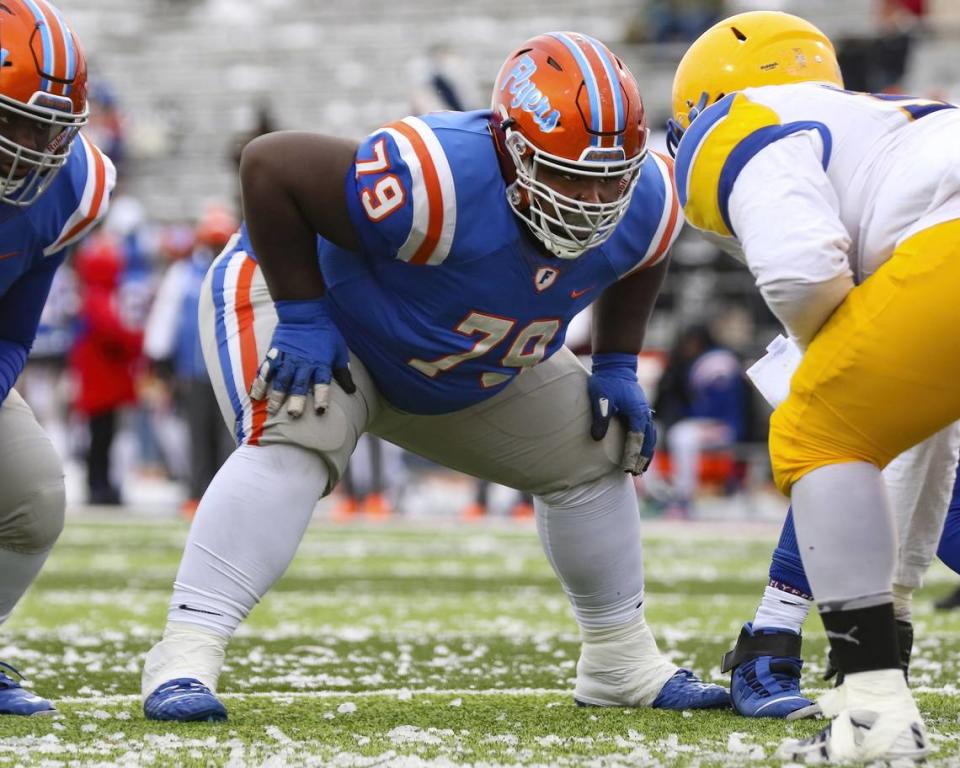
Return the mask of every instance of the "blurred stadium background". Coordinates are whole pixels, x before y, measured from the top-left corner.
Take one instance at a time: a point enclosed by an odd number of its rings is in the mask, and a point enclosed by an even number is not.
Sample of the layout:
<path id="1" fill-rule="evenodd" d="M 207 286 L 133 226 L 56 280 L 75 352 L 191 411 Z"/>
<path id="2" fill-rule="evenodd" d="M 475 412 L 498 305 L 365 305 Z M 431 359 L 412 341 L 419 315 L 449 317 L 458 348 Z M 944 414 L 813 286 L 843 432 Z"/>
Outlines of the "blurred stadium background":
<path id="1" fill-rule="evenodd" d="M 239 216 L 237 161 L 243 143 L 268 129 L 306 129 L 357 137 L 403 115 L 454 106 L 483 107 L 501 60 L 519 40 L 549 29 L 575 29 L 601 38 L 626 60 L 641 84 L 655 146 L 662 146 L 673 72 L 689 41 L 720 16 L 759 8 L 798 11 L 836 40 L 849 88 L 960 99 L 960 0 L 460 0 L 57 0 L 84 45 L 90 63 L 94 118 L 87 132 L 116 161 L 120 179 L 110 216 L 60 270 L 31 359 L 19 387 L 65 457 L 69 522 L 53 556 L 4 631 L 0 650 L 63 715 L 4 724 L 0 765 L 381 765 L 720 766 L 765 764 L 783 735 L 811 735 L 821 724 L 748 721 L 725 712 L 692 718 L 656 711 L 580 710 L 570 702 L 577 630 L 529 522 L 529 504 L 506 489 L 486 487 L 369 440 L 351 464 L 351 483 L 323 502 L 289 572 L 233 639 L 222 683 L 232 720 L 224 730 L 197 724 L 178 729 L 142 720 L 137 692 L 143 655 L 162 630 L 171 586 L 196 498 L 230 442 L 197 366 L 189 300 L 206 263 Z M 679 239 L 639 369 L 662 423 L 656 471 L 637 485 L 647 520 L 644 527 L 650 618 L 667 655 L 723 683 L 718 661 L 756 605 L 786 503 L 770 489 L 766 452 L 767 410 L 740 376 L 779 329 L 755 294 L 750 274 L 688 231 Z M 934 612 L 932 598 L 954 590 L 956 576 L 937 562 L 916 605 L 917 643 L 911 678 L 940 753 L 929 765 L 958 765 L 960 738 L 957 686 L 960 611 Z M 824 640 L 818 621 L 807 624 L 805 683 L 811 694 L 823 690 Z M 101 272 L 119 275 L 98 313 L 89 301 L 88 281 Z M 98 339 L 123 351 L 112 369 L 83 352 Z M 569 333 L 570 346 L 586 352 L 588 316 Z M 693 456 L 692 489 L 676 467 Z M 483 526 L 461 526 L 459 519 L 480 517 Z M 699 428 L 711 406 L 712 431 Z"/>
<path id="2" fill-rule="evenodd" d="M 818 24 L 836 41 L 849 88 L 951 98 L 960 93 L 960 0 L 607 0 L 543 2 L 334 0 L 61 0 L 60 6 L 80 37 L 90 62 L 94 117 L 88 131 L 119 168 L 119 183 L 108 223 L 82 246 L 58 279 L 35 350 L 20 387 L 66 458 L 70 505 L 124 501 L 139 510 L 188 512 L 204 481 L 189 476 L 202 461 L 188 427 L 202 418 L 189 411 L 196 377 L 183 347 L 190 328 L 171 328 L 188 313 L 178 312 L 180 294 L 161 291 L 165 274 L 199 247 L 213 249 L 239 213 L 237 162 L 243 144 L 258 133 L 278 129 L 317 130 L 356 138 L 401 115 L 451 107 L 483 108 L 501 59 L 518 40 L 548 29 L 575 29 L 597 36 L 621 54 L 639 80 L 656 146 L 662 147 L 673 70 L 690 40 L 722 15 L 759 8 L 797 11 Z M 730 425 L 725 438 L 682 440 L 667 429 L 689 416 L 690 403 L 730 371 L 690 375 L 698 352 L 680 349 L 683 332 L 704 324 L 741 369 L 757 358 L 779 329 L 754 291 L 749 273 L 687 231 L 675 247 L 673 265 L 652 324 L 641 368 L 650 395 L 660 394 L 661 444 L 659 471 L 639 489 L 650 515 L 778 517 L 783 507 L 768 491 L 765 443 L 767 408 L 740 380 L 712 419 Z M 367 506 L 370 514 L 480 514 L 479 501 L 496 512 L 529 512 L 524 502 L 499 489 L 485 489 L 373 443 L 354 461 L 354 489 L 326 506 L 339 515 Z M 120 260 L 116 320 L 132 350 L 118 375 L 128 380 L 109 401 L 90 404 L 82 391 L 99 385 L 74 348 L 91 326 L 84 316 L 85 261 Z M 669 465 L 669 455 L 683 443 L 697 454 L 696 490 L 678 490 Z M 585 350 L 588 317 L 571 329 L 569 345 Z M 143 350 L 140 336 L 152 314 L 156 315 Z M 202 450 L 221 459 L 224 447 L 210 444 Z M 215 415 L 205 431 L 220 432 Z"/>

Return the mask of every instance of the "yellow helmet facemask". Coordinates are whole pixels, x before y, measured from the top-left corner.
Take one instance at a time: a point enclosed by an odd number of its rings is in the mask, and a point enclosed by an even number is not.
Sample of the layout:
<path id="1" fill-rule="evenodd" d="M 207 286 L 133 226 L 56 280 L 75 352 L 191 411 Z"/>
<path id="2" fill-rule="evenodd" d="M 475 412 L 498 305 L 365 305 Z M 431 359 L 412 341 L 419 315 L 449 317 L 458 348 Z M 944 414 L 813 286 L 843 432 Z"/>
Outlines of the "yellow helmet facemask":
<path id="1" fill-rule="evenodd" d="M 702 34 L 685 53 L 679 65 L 673 82 L 672 103 L 673 115 L 667 126 L 667 142 L 670 153 L 674 154 L 683 132 L 701 111 L 727 94 L 747 88 L 803 82 L 824 82 L 843 87 L 843 82 L 833 45 L 824 33 L 812 24 L 794 15 L 772 11 L 753 11 L 732 16 L 718 23 Z"/>

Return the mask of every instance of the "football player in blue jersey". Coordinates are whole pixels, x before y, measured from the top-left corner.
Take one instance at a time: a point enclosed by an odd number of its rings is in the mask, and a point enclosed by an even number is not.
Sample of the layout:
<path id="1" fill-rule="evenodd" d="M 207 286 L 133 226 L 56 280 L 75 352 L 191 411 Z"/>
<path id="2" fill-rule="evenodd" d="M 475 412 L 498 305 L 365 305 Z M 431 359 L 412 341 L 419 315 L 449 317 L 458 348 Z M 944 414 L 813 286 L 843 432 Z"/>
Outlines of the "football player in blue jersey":
<path id="1" fill-rule="evenodd" d="M 635 368 L 645 328 L 667 266 L 666 254 L 681 225 L 669 160 L 646 150 L 647 129 L 636 83 L 624 64 L 602 44 L 582 34 L 553 33 L 533 37 L 511 53 L 496 79 L 491 111 L 436 113 L 399 120 L 356 142 L 305 133 L 277 133 L 254 140 L 244 151 L 241 173 L 246 225 L 211 269 L 200 301 L 204 354 L 226 418 L 240 444 L 201 500 L 178 574 L 163 639 L 147 654 L 142 685 L 146 717 L 167 720 L 224 719 L 227 711 L 214 694 L 227 643 L 237 626 L 289 565 L 318 498 L 332 491 L 361 433 L 368 431 L 436 462 L 534 495 L 538 533 L 583 634 L 574 698 L 580 705 L 696 708 L 729 706 L 727 689 L 702 682 L 661 655 L 646 623 L 637 498 L 629 473 L 644 471 L 656 438 Z M 570 318 L 592 302 L 596 308 L 591 373 L 562 344 Z"/>
<path id="2" fill-rule="evenodd" d="M 85 60 L 77 39 L 57 9 L 44 0 L 5 0 L 0 6 L 0 211 L 0 521 L 0 623 L 5 621 L 44 563 L 63 526 L 65 501 L 62 463 L 47 436 L 13 386 L 24 367 L 55 272 L 71 246 L 104 215 L 115 178 L 112 164 L 97 148 L 77 133 L 87 120 Z M 0 659 L 0 715 L 32 715 L 54 713 L 53 704 L 20 686 L 18 671 Z"/>

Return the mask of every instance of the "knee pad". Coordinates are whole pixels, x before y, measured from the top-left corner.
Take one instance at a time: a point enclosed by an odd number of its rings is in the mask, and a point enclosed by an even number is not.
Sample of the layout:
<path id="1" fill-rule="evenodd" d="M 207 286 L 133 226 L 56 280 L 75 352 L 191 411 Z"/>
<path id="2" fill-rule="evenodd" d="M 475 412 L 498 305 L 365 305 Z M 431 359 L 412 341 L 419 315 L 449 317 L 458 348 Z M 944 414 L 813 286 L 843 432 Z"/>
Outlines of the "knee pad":
<path id="1" fill-rule="evenodd" d="M 63 528 L 65 513 L 65 489 L 62 474 L 45 480 L 41 483 L 37 484 L 24 496 L 20 496 L 18 501 L 0 506 L 0 547 L 6 549 L 29 554 L 44 552 L 52 548 Z"/>
<path id="2" fill-rule="evenodd" d="M 51 549 L 64 525 L 65 495 L 62 465 L 58 454 L 28 407 L 13 389 L 0 407 L 0 548 L 27 554 L 40 553 Z"/>

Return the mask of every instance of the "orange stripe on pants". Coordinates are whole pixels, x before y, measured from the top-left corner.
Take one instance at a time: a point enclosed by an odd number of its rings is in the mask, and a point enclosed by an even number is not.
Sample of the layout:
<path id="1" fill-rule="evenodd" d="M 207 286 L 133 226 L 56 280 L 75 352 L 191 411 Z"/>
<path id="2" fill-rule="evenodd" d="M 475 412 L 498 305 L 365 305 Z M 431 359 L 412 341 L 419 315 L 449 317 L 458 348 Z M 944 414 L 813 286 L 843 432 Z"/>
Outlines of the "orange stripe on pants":
<path id="1" fill-rule="evenodd" d="M 252 280 L 258 264 L 248 256 L 241 265 L 237 281 L 235 312 L 236 312 L 239 335 L 241 360 L 244 384 L 248 394 L 260 362 L 255 336 L 253 310 L 250 299 Z M 251 445 L 258 445 L 266 418 L 266 401 L 251 401 L 252 411 L 252 421 L 250 433 L 246 442 Z"/>

